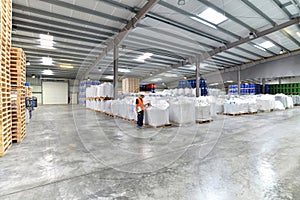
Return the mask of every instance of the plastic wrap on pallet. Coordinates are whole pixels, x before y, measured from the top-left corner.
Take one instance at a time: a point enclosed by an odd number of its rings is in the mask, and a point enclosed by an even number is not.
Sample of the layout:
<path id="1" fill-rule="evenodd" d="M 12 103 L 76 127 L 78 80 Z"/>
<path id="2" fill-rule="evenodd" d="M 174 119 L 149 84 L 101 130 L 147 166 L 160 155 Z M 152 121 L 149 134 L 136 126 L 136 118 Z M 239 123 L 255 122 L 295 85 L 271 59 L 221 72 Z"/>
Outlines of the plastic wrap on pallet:
<path id="1" fill-rule="evenodd" d="M 174 99 L 170 100 L 169 117 L 170 121 L 180 124 L 189 123 L 195 123 L 195 107 L 194 102 L 190 99 L 192 98 L 177 98 L 179 99 Z"/>
<path id="2" fill-rule="evenodd" d="M 287 103 L 288 104 L 287 100 L 287 96 L 283 94 L 276 94 L 275 96 L 275 100 L 278 101 L 280 101 L 283 105 L 286 109 L 288 107 Z"/>
<path id="3" fill-rule="evenodd" d="M 295 105 L 299 105 L 300 103 L 300 96 L 298 96 L 294 95 L 293 97 L 293 101 Z"/>
<path id="4" fill-rule="evenodd" d="M 113 101 L 109 100 L 108 101 L 104 101 L 104 112 L 109 114 L 113 114 L 111 112 L 111 102 Z"/>
<path id="5" fill-rule="evenodd" d="M 248 102 L 244 100 L 240 99 L 233 99 L 229 100 L 225 100 L 224 107 L 224 113 L 229 114 L 233 114 L 248 113 Z"/>
<path id="6" fill-rule="evenodd" d="M 293 101 L 292 97 L 287 97 L 287 108 L 289 108 L 290 109 L 294 107 Z"/>
<path id="7" fill-rule="evenodd" d="M 282 105 L 281 101 L 275 101 L 275 103 L 274 110 L 278 111 L 283 110 L 285 110 L 285 108 L 283 104 Z"/>
<path id="8" fill-rule="evenodd" d="M 205 96 L 201 96 L 197 98 L 195 98 L 195 119 L 198 120 L 210 120 L 211 118 L 211 105 L 214 100 L 212 98 Z"/>
<path id="9" fill-rule="evenodd" d="M 169 112 L 168 108 L 166 109 L 162 109 L 155 107 L 151 106 L 147 108 L 146 107 L 145 116 L 145 123 L 151 126 L 160 126 L 165 125 L 170 123 L 169 120 Z"/>
<path id="10" fill-rule="evenodd" d="M 121 104 L 119 103 L 122 101 L 118 100 L 115 100 L 111 102 L 111 113 L 114 115 L 119 116 L 120 115 L 119 111 L 124 108 L 121 108 Z"/>
<path id="11" fill-rule="evenodd" d="M 257 102 L 258 110 L 261 111 L 270 111 L 275 108 L 275 96 L 271 95 L 261 95 L 263 96 L 258 96 L 256 100 Z"/>

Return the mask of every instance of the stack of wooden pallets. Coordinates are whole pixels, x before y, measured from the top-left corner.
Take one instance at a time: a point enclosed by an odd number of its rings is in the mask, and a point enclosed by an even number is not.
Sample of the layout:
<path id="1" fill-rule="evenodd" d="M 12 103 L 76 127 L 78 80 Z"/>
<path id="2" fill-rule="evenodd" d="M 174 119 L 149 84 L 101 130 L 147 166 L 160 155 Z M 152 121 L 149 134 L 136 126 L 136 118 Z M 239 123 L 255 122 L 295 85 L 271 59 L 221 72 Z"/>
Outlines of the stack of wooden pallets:
<path id="1" fill-rule="evenodd" d="M 15 142 L 21 142 L 26 134 L 26 108 L 25 104 L 26 90 L 25 86 L 26 78 L 26 57 L 24 51 L 20 48 L 11 47 L 11 52 L 10 70 L 11 80 L 11 91 L 12 113 L 12 140 Z"/>
<path id="2" fill-rule="evenodd" d="M 12 19 L 12 4 L 11 0 L 1 0 L 0 3 L 0 52 L 0 89 L 1 87 L 0 94 L 0 156 L 3 156 L 8 150 L 12 144 L 12 136 L 11 127 L 12 123 L 11 112 L 11 90 L 10 67 L 10 55 L 11 41 Z"/>

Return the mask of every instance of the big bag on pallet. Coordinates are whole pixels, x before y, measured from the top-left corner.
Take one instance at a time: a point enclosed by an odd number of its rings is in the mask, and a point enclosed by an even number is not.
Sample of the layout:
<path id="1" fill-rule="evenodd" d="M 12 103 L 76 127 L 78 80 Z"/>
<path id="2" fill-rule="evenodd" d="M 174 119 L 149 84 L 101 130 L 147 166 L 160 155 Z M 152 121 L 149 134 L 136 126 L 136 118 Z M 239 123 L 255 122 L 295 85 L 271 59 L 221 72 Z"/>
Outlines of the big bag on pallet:
<path id="1" fill-rule="evenodd" d="M 151 106 L 146 108 L 145 113 L 145 123 L 151 126 L 160 126 L 165 125 L 170 123 L 169 120 L 169 104 L 164 100 L 152 100 L 151 102 Z"/>
<path id="2" fill-rule="evenodd" d="M 195 119 L 198 120 L 211 120 L 211 99 L 208 97 L 199 97 L 195 99 Z"/>
<path id="3" fill-rule="evenodd" d="M 170 106 L 169 111 L 169 118 L 171 122 L 174 122 L 180 124 L 191 123 L 195 123 L 195 107 L 194 103 L 193 98 L 180 98 L 176 99 L 171 99 L 169 102 Z"/>

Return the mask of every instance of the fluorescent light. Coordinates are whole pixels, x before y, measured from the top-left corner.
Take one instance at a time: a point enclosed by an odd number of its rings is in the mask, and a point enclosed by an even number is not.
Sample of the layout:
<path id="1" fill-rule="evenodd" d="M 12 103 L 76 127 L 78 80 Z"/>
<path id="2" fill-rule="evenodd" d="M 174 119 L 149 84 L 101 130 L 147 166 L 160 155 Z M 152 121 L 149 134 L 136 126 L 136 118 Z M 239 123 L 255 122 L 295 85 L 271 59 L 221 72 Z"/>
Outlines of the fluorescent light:
<path id="1" fill-rule="evenodd" d="M 258 45 L 264 48 L 270 48 L 275 46 L 272 42 L 268 41 L 266 41 Z"/>
<path id="2" fill-rule="evenodd" d="M 42 57 L 42 64 L 45 65 L 52 65 L 53 63 L 53 61 L 51 57 Z"/>
<path id="3" fill-rule="evenodd" d="M 40 39 L 42 40 L 53 41 L 53 36 L 44 34 L 40 34 Z"/>
<path id="4" fill-rule="evenodd" d="M 253 46 L 263 51 L 266 51 L 266 49 L 263 49 L 265 48 L 258 46 L 260 45 L 255 45 Z"/>
<path id="5" fill-rule="evenodd" d="M 229 83 L 233 83 L 235 81 L 229 80 L 225 82 Z"/>
<path id="6" fill-rule="evenodd" d="M 53 75 L 53 71 L 48 69 L 49 70 L 43 70 L 43 73 L 41 74 L 46 75 Z"/>
<path id="7" fill-rule="evenodd" d="M 211 86 L 215 86 L 220 84 L 218 83 L 217 83 L 208 84 Z"/>
<path id="8" fill-rule="evenodd" d="M 53 41 L 53 36 L 50 35 L 40 34 L 40 47 L 50 49 L 54 49 L 53 46 L 54 42 Z"/>
<path id="9" fill-rule="evenodd" d="M 300 37 L 300 32 L 296 32 L 297 36 Z"/>
<path id="10" fill-rule="evenodd" d="M 111 79 L 112 81 L 113 77 L 112 75 L 107 75 L 109 76 L 104 76 L 105 79 Z"/>
<path id="11" fill-rule="evenodd" d="M 145 62 L 145 60 L 151 57 L 152 55 L 153 57 L 153 53 L 144 53 L 141 57 L 140 55 L 137 59 L 133 59 L 136 61 L 143 62 Z"/>
<path id="12" fill-rule="evenodd" d="M 125 69 L 119 68 L 118 71 L 119 72 L 127 73 L 131 71 L 129 69 Z"/>
<path id="13" fill-rule="evenodd" d="M 61 68 L 73 69 L 73 66 L 71 65 L 60 65 Z"/>
<path id="14" fill-rule="evenodd" d="M 207 22 L 196 17 L 192 17 L 190 18 L 196 21 L 211 27 L 215 29 L 217 29 L 217 27 L 209 23 L 207 23 Z"/>
<path id="15" fill-rule="evenodd" d="M 207 9 L 198 15 L 199 17 L 216 25 L 219 24 L 228 19 L 226 16 L 218 12 L 211 8 L 207 8 Z"/>

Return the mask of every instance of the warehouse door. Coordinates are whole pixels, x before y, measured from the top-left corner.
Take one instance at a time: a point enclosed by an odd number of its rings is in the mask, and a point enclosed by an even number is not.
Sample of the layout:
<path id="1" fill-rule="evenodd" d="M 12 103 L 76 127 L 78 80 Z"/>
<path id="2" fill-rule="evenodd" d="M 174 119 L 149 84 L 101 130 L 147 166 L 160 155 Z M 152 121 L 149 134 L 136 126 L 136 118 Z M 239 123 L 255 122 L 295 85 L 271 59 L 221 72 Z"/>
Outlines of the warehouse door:
<path id="1" fill-rule="evenodd" d="M 68 104 L 68 83 L 66 82 L 54 82 L 46 81 L 48 82 L 43 82 L 42 86 L 43 100 L 43 104 Z"/>

